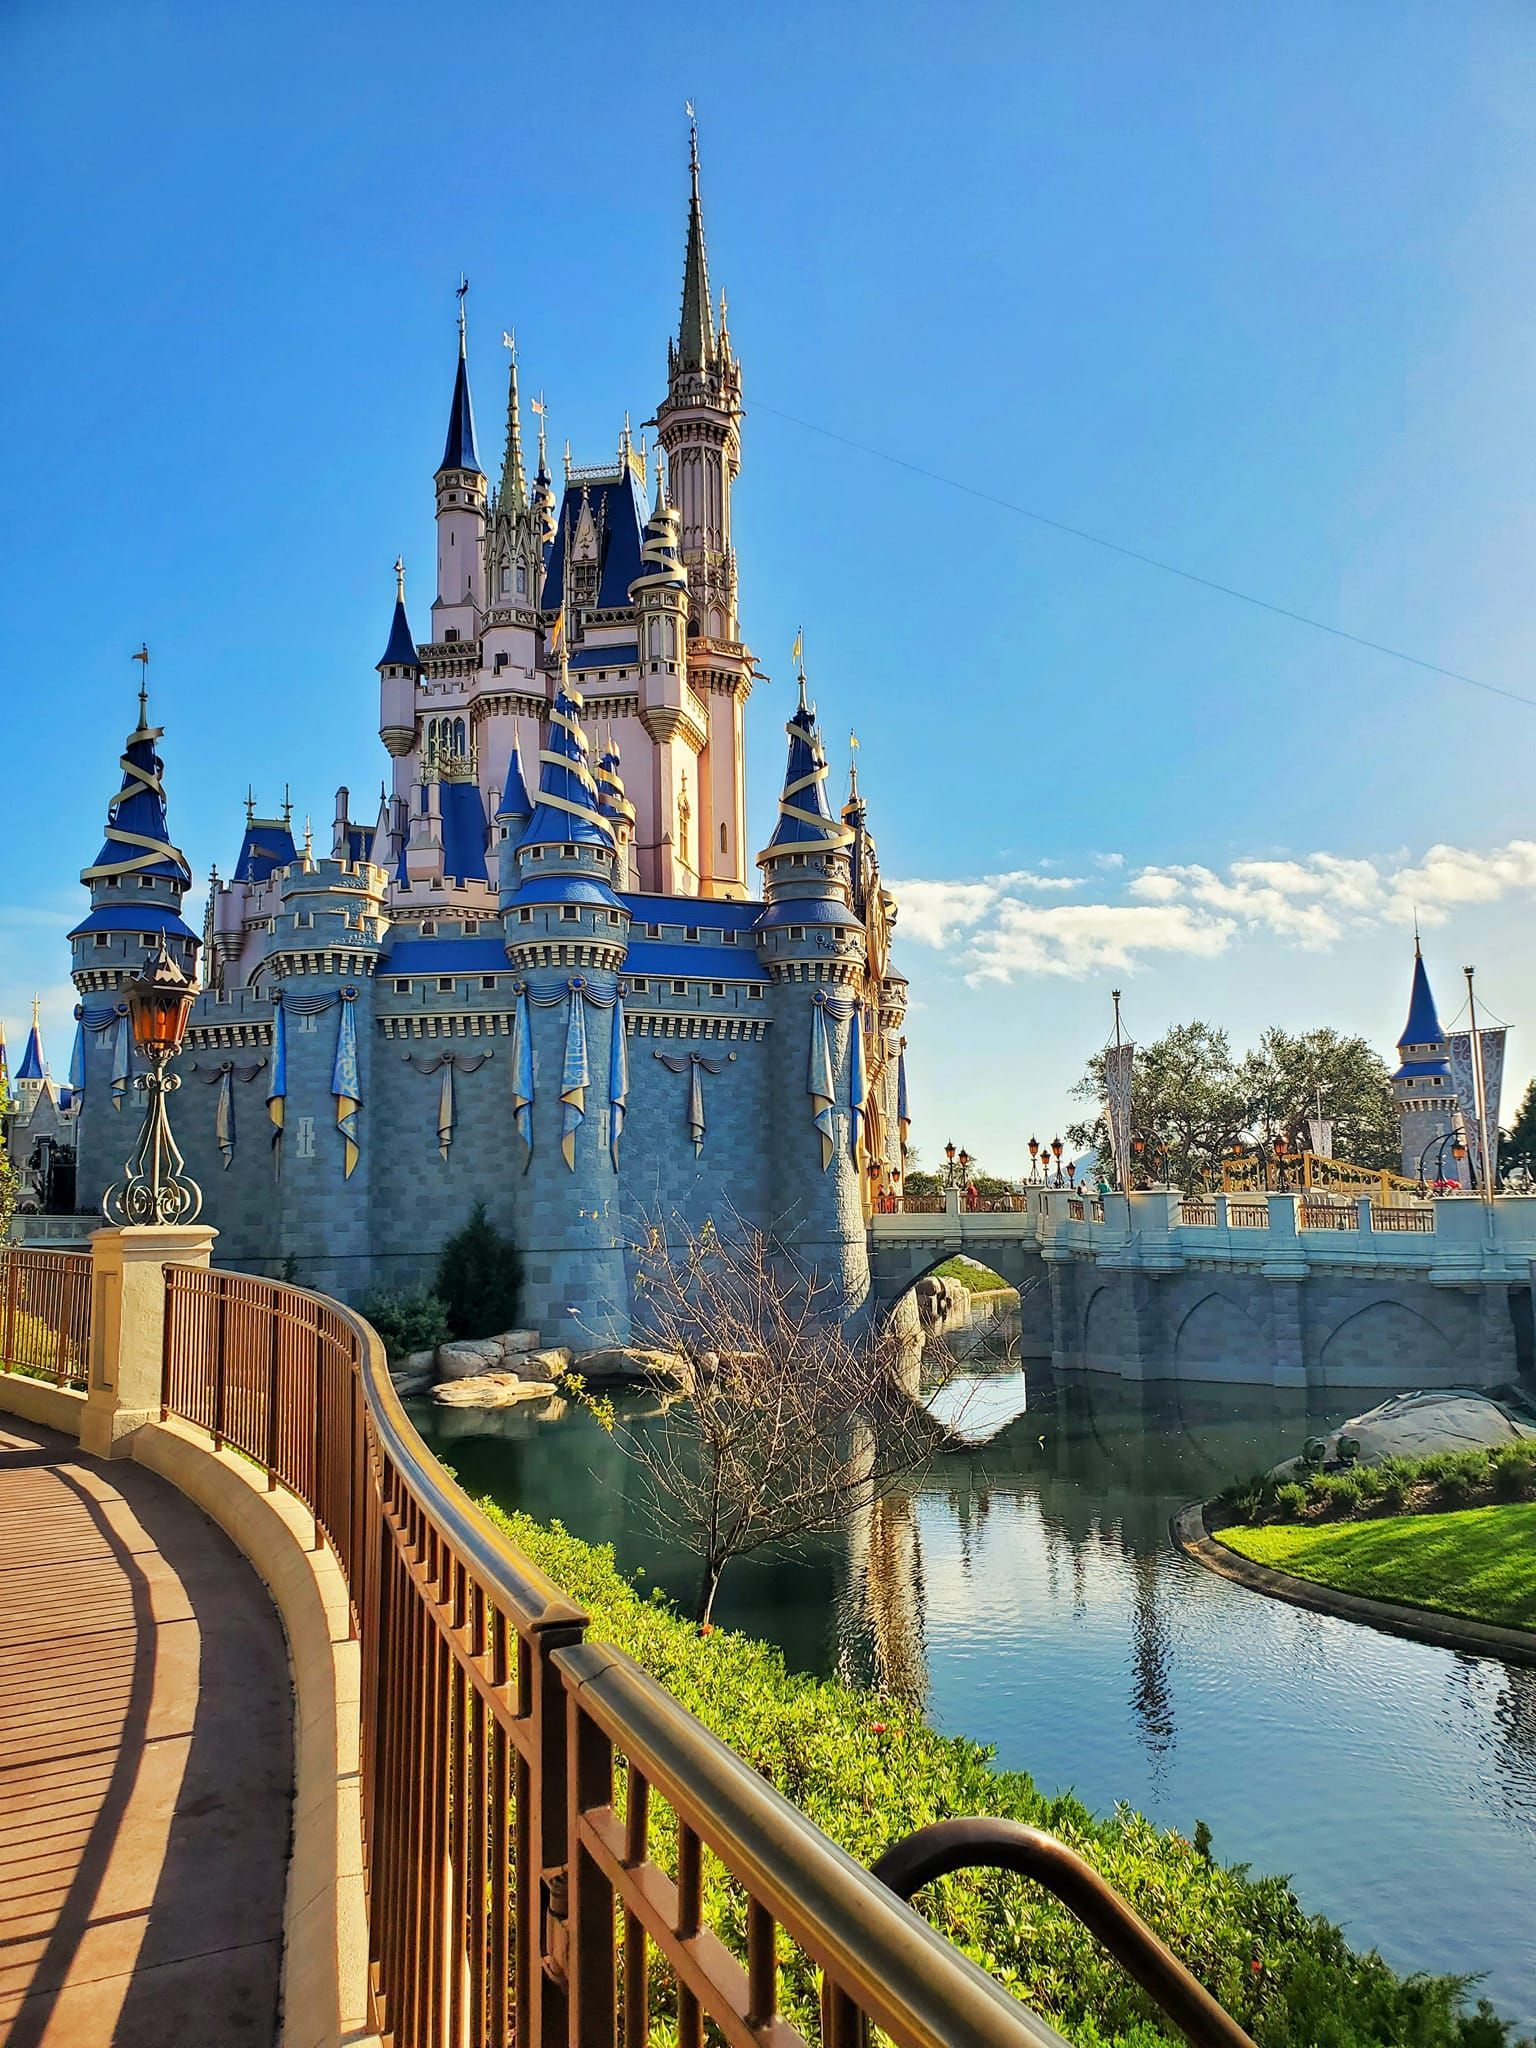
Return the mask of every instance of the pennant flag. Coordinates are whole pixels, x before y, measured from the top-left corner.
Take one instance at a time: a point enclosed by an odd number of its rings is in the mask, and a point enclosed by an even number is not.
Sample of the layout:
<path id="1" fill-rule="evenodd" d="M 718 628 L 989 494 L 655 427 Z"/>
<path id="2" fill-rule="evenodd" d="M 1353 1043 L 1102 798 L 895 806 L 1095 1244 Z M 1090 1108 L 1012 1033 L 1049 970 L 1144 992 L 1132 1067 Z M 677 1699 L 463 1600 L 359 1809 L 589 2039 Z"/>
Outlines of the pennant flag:
<path id="1" fill-rule="evenodd" d="M 582 992 L 580 986 L 572 986 L 570 994 L 560 1096 L 563 1107 L 561 1147 L 568 1167 L 574 1171 L 576 1134 L 585 1117 L 585 1090 L 590 1081 Z"/>
<path id="2" fill-rule="evenodd" d="M 267 1097 L 268 1114 L 273 1128 L 271 1144 L 275 1159 L 280 1163 L 281 1144 L 285 1123 L 287 1084 L 286 1079 L 286 1037 L 285 1014 L 280 994 L 276 999 L 273 1030 L 271 1074 Z"/>
<path id="3" fill-rule="evenodd" d="M 68 1084 L 77 1102 L 85 1091 L 86 1071 L 83 1008 L 76 1008 L 76 1027 L 68 1074 Z M 0 1038 L 0 1097 L 5 1094 L 6 1080 L 4 1069 L 4 1043 Z"/>
<path id="4" fill-rule="evenodd" d="M 336 1122 L 344 1141 L 344 1178 L 351 1178 L 359 1157 L 359 1115 L 362 1105 L 360 1089 L 354 998 L 343 992 L 340 1008 L 340 1017 L 331 1091 L 336 1101 Z"/>
<path id="5" fill-rule="evenodd" d="M 792 646 L 791 655 L 792 661 L 798 665 L 803 657 L 803 628 L 799 628 Z"/>
<path id="6" fill-rule="evenodd" d="M 820 1133 L 823 1171 L 830 1165 L 835 1147 L 835 1128 L 834 1117 L 835 1097 L 830 1043 L 824 1007 L 819 1000 L 813 1008 L 807 1091 L 813 1102 L 813 1123 Z"/>
<path id="7" fill-rule="evenodd" d="M 687 1116 L 690 1136 L 697 1156 L 701 1155 L 706 1126 L 702 1087 L 700 1060 L 696 1057 L 690 1061 L 690 1090 Z"/>
<path id="8" fill-rule="evenodd" d="M 224 1171 L 229 1169 L 235 1152 L 235 1115 L 233 1091 L 233 1070 L 226 1066 L 221 1076 L 216 1102 L 215 1123 L 216 1142 L 223 1158 Z"/>
<path id="9" fill-rule="evenodd" d="M 897 1115 L 900 1143 L 904 1152 L 907 1147 L 910 1122 L 908 1088 L 905 1060 L 906 1040 L 902 1038 L 899 1045 L 897 1079 Z"/>
<path id="10" fill-rule="evenodd" d="M 865 1117 L 868 1094 L 863 1036 L 863 1003 L 855 1001 L 853 1018 L 850 1028 L 850 1154 L 856 1167 L 860 1165 L 865 1135 Z"/>
<path id="11" fill-rule="evenodd" d="M 444 1061 L 440 1086 L 437 1125 L 438 1146 L 441 1158 L 446 1162 L 453 1139 L 455 1122 L 454 1067 L 451 1056 Z"/>
<path id="12" fill-rule="evenodd" d="M 534 1097 L 534 1071 L 527 992 L 524 987 L 517 990 L 515 1005 L 512 1058 L 513 1078 L 512 1093 L 514 1124 L 525 1146 L 529 1162 L 532 1149 L 532 1108 Z"/>
<path id="13" fill-rule="evenodd" d="M 615 1001 L 612 1016 L 612 1032 L 609 1091 L 611 1123 L 610 1155 L 613 1168 L 618 1171 L 620 1141 L 627 1112 L 628 1072 L 625 1016 L 623 1002 L 620 996 Z"/>
<path id="14" fill-rule="evenodd" d="M 113 1058 L 111 1088 L 114 1109 L 120 1112 L 131 1079 L 131 1034 L 127 1017 L 119 1014 L 114 1027 Z"/>
<path id="15" fill-rule="evenodd" d="M 551 653 L 558 653 L 562 642 L 565 626 L 565 619 L 563 610 L 557 616 L 549 630 L 549 645 Z"/>
<path id="16" fill-rule="evenodd" d="M 546 410 L 542 393 L 531 401 L 531 410 L 536 416 L 544 417 Z"/>

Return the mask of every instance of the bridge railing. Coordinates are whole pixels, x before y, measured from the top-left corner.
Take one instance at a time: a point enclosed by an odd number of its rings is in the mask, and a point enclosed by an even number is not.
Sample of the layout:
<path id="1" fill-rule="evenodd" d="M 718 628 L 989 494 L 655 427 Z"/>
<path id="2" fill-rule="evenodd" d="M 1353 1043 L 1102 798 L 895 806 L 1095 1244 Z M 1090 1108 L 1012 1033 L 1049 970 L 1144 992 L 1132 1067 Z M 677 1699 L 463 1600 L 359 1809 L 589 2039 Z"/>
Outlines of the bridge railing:
<path id="1" fill-rule="evenodd" d="M 54 1379 L 60 1386 L 83 1387 L 87 1384 L 91 1325 L 91 1259 L 86 1252 L 0 1246 L 0 1368 Z"/>
<path id="2" fill-rule="evenodd" d="M 361 1657 L 361 1767 L 375 2024 L 396 2046 L 643 2048 L 655 2027 L 691 2048 L 710 2038 L 746 2048 L 799 2048 L 804 2037 L 779 2011 L 789 1943 L 820 1977 L 820 2039 L 826 2048 L 855 2048 L 871 2023 L 904 2048 L 1040 2048 L 1061 2039 L 840 1850 L 623 1653 L 587 1639 L 587 1616 L 492 1526 L 427 1450 L 400 1406 L 376 1334 L 341 1305 L 278 1282 L 168 1265 L 161 1406 L 243 1453 L 307 1504 L 345 1574 Z M 704 1922 L 705 1855 L 716 1861 L 745 1906 L 741 1942 L 731 1947 Z"/>

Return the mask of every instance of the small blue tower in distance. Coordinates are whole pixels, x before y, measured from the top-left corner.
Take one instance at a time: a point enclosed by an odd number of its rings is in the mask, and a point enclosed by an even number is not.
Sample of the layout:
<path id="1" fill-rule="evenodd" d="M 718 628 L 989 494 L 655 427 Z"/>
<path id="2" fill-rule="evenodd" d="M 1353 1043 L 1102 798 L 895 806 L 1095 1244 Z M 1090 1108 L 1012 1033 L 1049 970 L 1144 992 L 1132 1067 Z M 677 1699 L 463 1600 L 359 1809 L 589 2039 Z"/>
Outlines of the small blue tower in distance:
<path id="1" fill-rule="evenodd" d="M 1443 1162 L 1424 1156 L 1436 1141 L 1455 1133 L 1457 1105 L 1450 1069 L 1448 1041 L 1442 1029 L 1416 934 L 1409 1014 L 1398 1044 L 1399 1065 L 1391 1080 L 1398 1104 L 1402 1136 L 1402 1173 L 1417 1178 L 1423 1160 L 1426 1173 L 1454 1177 L 1456 1164 L 1447 1145 Z"/>

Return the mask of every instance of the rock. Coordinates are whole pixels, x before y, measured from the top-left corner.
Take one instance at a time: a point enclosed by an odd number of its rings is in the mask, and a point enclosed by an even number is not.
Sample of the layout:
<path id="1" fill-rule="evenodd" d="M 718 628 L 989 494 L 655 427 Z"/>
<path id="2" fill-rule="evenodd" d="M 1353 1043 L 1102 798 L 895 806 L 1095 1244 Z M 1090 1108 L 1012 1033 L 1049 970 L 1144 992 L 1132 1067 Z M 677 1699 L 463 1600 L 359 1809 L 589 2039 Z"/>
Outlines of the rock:
<path id="1" fill-rule="evenodd" d="M 508 1362 L 508 1370 L 514 1370 L 522 1379 L 549 1382 L 558 1378 L 570 1365 L 572 1354 L 567 1347 L 551 1347 L 519 1354 Z"/>
<path id="2" fill-rule="evenodd" d="M 514 1330 L 502 1334 L 494 1340 L 499 1346 L 504 1356 L 510 1357 L 538 1350 L 540 1346 L 539 1333 L 535 1330 Z"/>
<path id="3" fill-rule="evenodd" d="M 404 1374 L 434 1374 L 436 1362 L 436 1352 L 429 1349 L 407 1355 L 392 1369 L 397 1376 Z"/>
<path id="4" fill-rule="evenodd" d="M 433 1400 L 440 1405 L 457 1408 L 498 1408 L 512 1406 L 524 1401 L 549 1399 L 551 1391 L 547 1383 L 522 1380 L 509 1374 L 497 1373 L 461 1378 L 442 1382 L 433 1389 Z"/>
<path id="5" fill-rule="evenodd" d="M 685 1372 L 685 1362 L 673 1352 L 639 1347 L 605 1347 L 577 1354 L 572 1361 L 571 1369 L 582 1376 L 589 1386 L 642 1384 L 658 1379 L 674 1381 Z"/>
<path id="6" fill-rule="evenodd" d="M 498 1339 L 463 1340 L 439 1346 L 436 1356 L 438 1378 L 451 1381 L 479 1375 L 503 1363 L 503 1355 Z"/>
<path id="7" fill-rule="evenodd" d="M 429 1391 L 435 1383 L 435 1373 L 430 1364 L 425 1370 L 409 1371 L 403 1366 L 392 1368 L 390 1377 L 397 1392 L 403 1397 L 410 1397 Z"/>

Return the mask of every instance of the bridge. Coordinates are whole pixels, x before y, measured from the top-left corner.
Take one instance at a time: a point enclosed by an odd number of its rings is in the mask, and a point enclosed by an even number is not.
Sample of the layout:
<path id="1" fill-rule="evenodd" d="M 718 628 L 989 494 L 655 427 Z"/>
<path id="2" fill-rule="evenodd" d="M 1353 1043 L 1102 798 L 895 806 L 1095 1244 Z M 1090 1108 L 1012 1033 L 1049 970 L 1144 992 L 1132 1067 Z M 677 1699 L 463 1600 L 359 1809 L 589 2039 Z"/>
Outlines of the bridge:
<path id="1" fill-rule="evenodd" d="M 1165 1189 L 1097 1196 L 1037 1187 L 971 1212 L 954 1191 L 925 1211 L 874 1215 L 869 1253 L 876 1303 L 888 1312 L 927 1271 L 958 1253 L 977 1259 L 1021 1291 L 1022 1355 L 1135 1379 L 1182 1379 L 1327 1389 L 1500 1384 L 1533 1362 L 1532 1279 L 1536 1250 L 1536 1196 L 1497 1196 L 1491 1203 L 1460 1197 L 1405 1205 L 1296 1193 L 1190 1199 Z"/>
<path id="2" fill-rule="evenodd" d="M 630 1658 L 592 1637 L 587 1615 L 486 1520 L 420 1440 L 396 1396 L 377 1334 L 343 1305 L 279 1282 L 210 1268 L 211 1230 L 157 1227 L 96 1232 L 89 1253 L 15 1247 L 0 1258 L 0 1583 L 7 1585 L 13 1676 L 0 1717 L 0 1766 L 11 1793 L 0 1851 L 0 2024 L 14 2043 L 154 2048 L 169 2038 L 228 2048 L 643 2048 L 659 2026 L 682 2047 L 863 2048 L 873 2026 L 901 2048 L 1065 2048 L 1060 2035 L 927 1924 L 905 1899 L 936 1873 L 981 1864 L 1019 1872 L 1057 1894 L 1190 2042 L 1252 2048 L 1251 2040 L 1084 1860 L 1040 1832 L 980 1816 L 921 1829 L 865 1871 Z M 706 1853 L 732 1883 L 723 1909 L 705 1898 Z"/>

